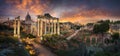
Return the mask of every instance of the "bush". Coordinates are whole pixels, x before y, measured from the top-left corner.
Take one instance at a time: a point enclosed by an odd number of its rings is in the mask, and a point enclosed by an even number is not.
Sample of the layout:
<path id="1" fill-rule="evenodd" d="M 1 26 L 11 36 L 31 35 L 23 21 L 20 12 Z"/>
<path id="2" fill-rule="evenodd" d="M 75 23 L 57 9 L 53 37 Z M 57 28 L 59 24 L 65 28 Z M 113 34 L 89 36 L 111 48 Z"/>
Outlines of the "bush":
<path id="1" fill-rule="evenodd" d="M 120 35 L 119 37 L 119 33 L 113 33 L 111 36 L 113 40 L 115 40 L 119 39 Z"/>
<path id="2" fill-rule="evenodd" d="M 109 21 L 105 20 L 107 21 L 100 21 L 100 23 L 94 25 L 93 32 L 96 33 L 103 33 L 108 31 L 109 29 Z"/>
<path id="3" fill-rule="evenodd" d="M 37 37 L 31 34 L 28 34 L 27 37 L 31 38 L 35 38 Z"/>
<path id="4" fill-rule="evenodd" d="M 83 55 L 85 50 L 85 46 L 82 45 L 84 44 L 79 43 L 81 42 L 75 39 L 72 39 L 68 41 L 64 38 L 60 37 L 62 36 L 56 35 L 46 35 L 42 37 L 46 39 L 42 40 L 42 44 L 50 48 L 51 50 L 52 51 L 58 55 L 59 56 L 72 56 Z"/>
<path id="5" fill-rule="evenodd" d="M 119 33 L 114 33 L 111 35 L 113 43 L 117 44 L 119 39 L 120 39 L 119 37 L 120 37 Z"/>
<path id="6" fill-rule="evenodd" d="M 6 25 L 0 24 L 0 31 L 9 30 L 13 30 L 13 28 L 10 28 L 10 27 Z"/>
<path id="7" fill-rule="evenodd" d="M 47 34 L 49 35 L 44 35 L 43 37 L 42 44 L 53 49 L 57 49 L 63 46 L 63 43 L 65 39 L 64 38 L 60 38 L 60 36 L 56 34 L 55 35 L 51 35 Z"/>
<path id="8" fill-rule="evenodd" d="M 14 50 L 15 53 L 14 56 L 29 56 L 28 52 L 26 52 L 28 51 L 24 49 L 24 47 L 21 48 L 17 47 L 12 49 Z"/>
<path id="9" fill-rule="evenodd" d="M 10 37 L 0 36 L 0 43 L 8 43 L 6 44 L 10 43 L 14 43 L 13 44 L 17 42 L 18 42 L 18 40 L 14 38 Z"/>
<path id="10" fill-rule="evenodd" d="M 110 56 L 110 54 L 102 51 L 103 52 L 98 52 L 93 56 Z"/>

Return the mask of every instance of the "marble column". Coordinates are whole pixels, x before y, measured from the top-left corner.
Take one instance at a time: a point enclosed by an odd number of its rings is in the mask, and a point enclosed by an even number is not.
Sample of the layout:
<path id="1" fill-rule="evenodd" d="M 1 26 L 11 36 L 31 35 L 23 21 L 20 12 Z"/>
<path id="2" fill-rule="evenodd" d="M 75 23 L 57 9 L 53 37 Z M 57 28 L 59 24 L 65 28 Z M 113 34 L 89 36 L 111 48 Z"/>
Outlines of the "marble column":
<path id="1" fill-rule="evenodd" d="M 33 34 L 33 29 L 32 25 L 30 26 L 31 30 L 31 34 Z"/>
<path id="2" fill-rule="evenodd" d="M 49 23 L 48 31 L 50 35 L 51 24 L 50 19 L 50 18 L 47 20 L 49 20 L 48 25 Z"/>
<path id="3" fill-rule="evenodd" d="M 54 19 L 54 34 L 56 34 L 56 19 Z"/>
<path id="4" fill-rule="evenodd" d="M 16 28 L 16 18 L 14 21 L 14 36 L 15 38 L 17 33 L 16 32 L 17 29 Z"/>
<path id="5" fill-rule="evenodd" d="M 17 20 L 18 23 L 17 34 L 20 39 L 20 19 Z"/>
<path id="6" fill-rule="evenodd" d="M 16 17 L 14 21 L 14 37 L 16 37 L 20 38 L 20 18 L 18 17 Z"/>
<path id="7" fill-rule="evenodd" d="M 57 17 L 57 34 L 59 35 L 60 34 L 60 30 L 59 19 Z"/>
<path id="8" fill-rule="evenodd" d="M 51 34 L 53 34 L 53 29 L 54 31 L 53 26 L 53 19 L 51 19 Z"/>
<path id="9" fill-rule="evenodd" d="M 45 28 L 44 33 L 44 34 L 48 34 L 46 32 L 47 27 L 46 29 L 47 25 L 47 21 L 44 17 L 45 22 L 44 20 L 45 26 L 44 30 Z"/>
<path id="10" fill-rule="evenodd" d="M 41 17 L 40 22 L 40 37 L 41 41 L 43 39 L 42 35 L 43 37 L 43 19 Z"/>
<path id="11" fill-rule="evenodd" d="M 48 24 L 48 19 L 46 19 L 46 34 L 48 34 L 48 29 L 49 25 Z"/>
<path id="12" fill-rule="evenodd" d="M 40 19 L 38 19 L 37 22 L 38 26 L 38 30 L 37 35 L 40 36 L 40 21 L 39 23 Z"/>
<path id="13" fill-rule="evenodd" d="M 54 34 L 54 19 L 52 19 L 52 34 Z"/>
<path id="14" fill-rule="evenodd" d="M 40 36 L 42 36 L 43 32 L 43 28 L 42 30 L 43 26 L 42 28 L 43 22 L 41 18 L 40 20 Z"/>

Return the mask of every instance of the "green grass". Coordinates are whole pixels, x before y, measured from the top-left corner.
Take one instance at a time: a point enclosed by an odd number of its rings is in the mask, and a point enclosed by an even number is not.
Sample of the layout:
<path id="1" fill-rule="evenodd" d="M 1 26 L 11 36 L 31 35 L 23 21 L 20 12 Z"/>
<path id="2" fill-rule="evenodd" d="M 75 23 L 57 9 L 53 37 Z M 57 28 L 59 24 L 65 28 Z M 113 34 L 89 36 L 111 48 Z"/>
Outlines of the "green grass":
<path id="1" fill-rule="evenodd" d="M 0 43 L 8 43 L 6 44 L 10 43 L 14 44 L 19 41 L 17 39 L 13 37 L 1 36 L 0 37 Z"/>
<path id="2" fill-rule="evenodd" d="M 75 39 L 73 39 L 69 40 L 69 41 L 61 37 L 56 35 L 51 35 L 53 36 L 45 36 L 45 39 L 44 39 L 42 44 L 50 48 L 53 52 L 59 56 L 74 56 L 79 55 L 80 52 L 82 55 L 85 48 L 84 46 L 83 48 L 83 46 L 80 41 L 79 41 Z M 54 48 L 53 49 L 53 47 L 54 47 Z"/>
<path id="3" fill-rule="evenodd" d="M 12 49 L 14 52 L 14 54 L 8 54 L 11 56 L 11 55 L 14 56 L 29 56 L 28 52 L 27 51 L 24 47 L 19 47 L 17 43 L 19 43 L 18 38 L 16 37 L 12 37 L 1 35 L 0 36 L 0 44 L 4 45 L 8 48 L 12 48 Z M 2 49 L 1 48 L 1 50 L 2 50 Z"/>
<path id="4" fill-rule="evenodd" d="M 28 52 L 25 48 L 24 50 L 24 47 L 17 47 L 13 49 L 15 53 L 16 56 L 29 56 Z"/>

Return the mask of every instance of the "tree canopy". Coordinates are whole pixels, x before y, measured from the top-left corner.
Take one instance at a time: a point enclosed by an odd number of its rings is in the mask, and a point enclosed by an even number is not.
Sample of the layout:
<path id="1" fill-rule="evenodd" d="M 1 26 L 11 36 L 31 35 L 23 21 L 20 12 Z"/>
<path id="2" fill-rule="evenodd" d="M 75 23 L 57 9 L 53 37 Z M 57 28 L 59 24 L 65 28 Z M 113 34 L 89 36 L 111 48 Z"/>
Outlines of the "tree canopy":
<path id="1" fill-rule="evenodd" d="M 115 40 L 119 39 L 120 35 L 119 37 L 119 33 L 113 33 L 111 36 L 113 40 Z"/>
<path id="2" fill-rule="evenodd" d="M 94 25 L 93 32 L 96 33 L 103 33 L 108 31 L 109 29 L 109 25 L 110 21 L 108 20 L 104 21 L 100 21 L 96 24 Z"/>

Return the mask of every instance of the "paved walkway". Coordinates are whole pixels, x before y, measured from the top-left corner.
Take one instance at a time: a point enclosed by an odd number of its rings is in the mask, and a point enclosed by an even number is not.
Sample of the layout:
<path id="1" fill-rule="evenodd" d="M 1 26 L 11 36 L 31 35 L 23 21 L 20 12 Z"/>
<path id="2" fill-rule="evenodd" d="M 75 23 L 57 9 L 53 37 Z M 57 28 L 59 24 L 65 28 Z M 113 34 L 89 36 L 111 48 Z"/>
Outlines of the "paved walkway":
<path id="1" fill-rule="evenodd" d="M 67 36 L 67 40 L 69 40 L 75 36 L 81 29 L 80 27 L 80 29 L 75 31 L 75 33 L 74 33 L 68 37 Z"/>
<path id="2" fill-rule="evenodd" d="M 32 42 L 33 45 L 38 56 L 58 56 L 54 54 L 50 51 L 44 47 L 40 44 L 38 44 L 34 42 Z"/>

